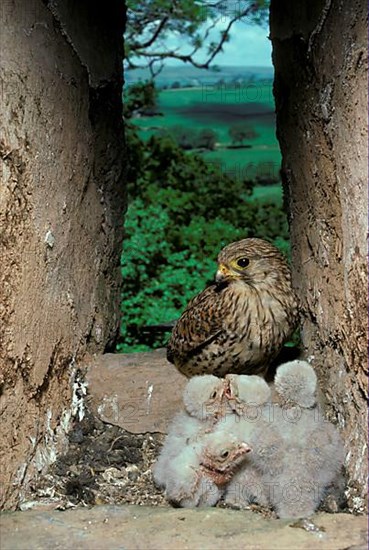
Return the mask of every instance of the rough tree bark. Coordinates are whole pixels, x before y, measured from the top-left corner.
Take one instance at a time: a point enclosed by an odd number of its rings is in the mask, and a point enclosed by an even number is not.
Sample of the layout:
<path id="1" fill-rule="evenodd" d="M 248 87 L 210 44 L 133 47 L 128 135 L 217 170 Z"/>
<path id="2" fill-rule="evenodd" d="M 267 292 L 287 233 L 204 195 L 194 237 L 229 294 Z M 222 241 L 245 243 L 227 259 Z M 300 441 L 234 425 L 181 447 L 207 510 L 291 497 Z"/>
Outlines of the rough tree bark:
<path id="1" fill-rule="evenodd" d="M 293 279 L 302 305 L 303 321 L 303 343 L 317 369 L 327 400 L 330 417 L 336 419 L 342 431 L 347 451 L 348 503 L 353 511 L 362 511 L 366 507 L 367 477 L 367 312 L 367 66 L 367 4 L 362 0 L 347 2 L 343 0 L 271 0 L 271 33 L 275 71 L 275 94 L 277 110 L 277 130 L 283 157 L 284 188 L 289 208 L 292 247 Z"/>
<path id="2" fill-rule="evenodd" d="M 56 452 L 63 444 L 71 417 L 78 411 L 79 393 L 77 363 L 87 352 L 105 351 L 112 346 L 119 327 L 120 259 L 124 202 L 123 182 L 122 81 L 122 38 L 124 23 L 123 5 L 120 0 L 107 2 L 84 0 L 75 1 L 7 0 L 2 3 L 0 40 L 2 117 L 0 213 L 1 257 L 0 281 L 1 451 L 1 507 L 13 508 L 17 505 L 29 480 L 54 460 Z"/>

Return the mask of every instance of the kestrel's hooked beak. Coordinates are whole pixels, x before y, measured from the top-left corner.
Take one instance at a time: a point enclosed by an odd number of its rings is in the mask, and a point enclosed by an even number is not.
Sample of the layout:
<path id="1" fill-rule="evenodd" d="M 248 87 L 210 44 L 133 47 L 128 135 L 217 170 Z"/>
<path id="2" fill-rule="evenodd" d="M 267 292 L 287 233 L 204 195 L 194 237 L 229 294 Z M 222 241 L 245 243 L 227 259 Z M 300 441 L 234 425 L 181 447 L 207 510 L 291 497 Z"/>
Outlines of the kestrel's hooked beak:
<path id="1" fill-rule="evenodd" d="M 217 282 L 221 282 L 230 277 L 231 275 L 232 277 L 232 272 L 223 264 L 219 264 L 218 269 L 216 273 L 215 280 Z"/>

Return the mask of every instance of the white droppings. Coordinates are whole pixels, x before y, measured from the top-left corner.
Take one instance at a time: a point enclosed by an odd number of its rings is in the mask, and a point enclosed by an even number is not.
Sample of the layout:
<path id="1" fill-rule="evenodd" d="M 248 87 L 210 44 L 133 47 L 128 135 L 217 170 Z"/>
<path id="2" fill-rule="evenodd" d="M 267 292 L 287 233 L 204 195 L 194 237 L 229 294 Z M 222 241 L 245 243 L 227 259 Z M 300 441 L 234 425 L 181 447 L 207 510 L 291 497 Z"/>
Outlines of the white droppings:
<path id="1" fill-rule="evenodd" d="M 55 243 L 55 238 L 51 230 L 48 230 L 45 236 L 44 241 L 47 245 L 49 248 L 53 248 Z"/>
<path id="2" fill-rule="evenodd" d="M 147 409 L 146 414 L 148 415 L 150 414 L 151 406 L 151 401 L 154 387 L 153 384 L 150 384 L 147 389 Z M 146 381 L 146 384 L 148 384 L 148 381 Z"/>
<path id="3" fill-rule="evenodd" d="M 77 377 L 72 384 L 72 388 L 73 392 L 72 395 L 71 412 L 72 416 L 77 417 L 80 422 L 84 418 L 85 412 L 84 400 L 87 393 L 87 383 L 83 380 Z"/>

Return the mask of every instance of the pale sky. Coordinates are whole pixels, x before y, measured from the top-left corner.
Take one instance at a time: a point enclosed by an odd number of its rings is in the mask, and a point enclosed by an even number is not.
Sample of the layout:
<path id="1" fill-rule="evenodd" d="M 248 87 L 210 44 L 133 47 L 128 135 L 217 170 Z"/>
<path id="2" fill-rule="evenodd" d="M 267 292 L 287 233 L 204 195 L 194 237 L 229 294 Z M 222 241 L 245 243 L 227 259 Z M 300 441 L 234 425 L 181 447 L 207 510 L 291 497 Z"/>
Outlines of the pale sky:
<path id="1" fill-rule="evenodd" d="M 223 46 L 224 52 L 217 55 L 213 64 L 220 65 L 255 66 L 272 66 L 271 55 L 271 43 L 268 38 L 269 28 L 264 28 L 255 24 L 247 24 L 241 21 L 236 23 L 232 26 L 230 41 Z M 168 38 L 167 43 L 169 47 L 180 47 L 180 53 L 186 54 L 188 50 L 182 38 L 173 35 L 172 37 Z M 176 65 L 181 63 L 175 60 L 168 60 L 165 65 Z M 198 55 L 197 59 L 201 61 L 205 59 L 204 55 Z M 208 41 L 214 40 L 220 35 L 215 34 Z"/>

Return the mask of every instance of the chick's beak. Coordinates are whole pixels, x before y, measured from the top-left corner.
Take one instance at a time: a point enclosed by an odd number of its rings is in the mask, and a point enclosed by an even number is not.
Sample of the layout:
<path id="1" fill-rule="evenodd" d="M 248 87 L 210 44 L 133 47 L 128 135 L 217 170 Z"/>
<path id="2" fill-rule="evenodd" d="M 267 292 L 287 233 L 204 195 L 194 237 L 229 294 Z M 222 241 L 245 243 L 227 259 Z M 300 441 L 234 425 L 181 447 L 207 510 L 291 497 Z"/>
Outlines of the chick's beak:
<path id="1" fill-rule="evenodd" d="M 238 396 L 238 390 L 237 385 L 235 379 L 237 376 L 233 374 L 227 374 L 225 378 L 225 397 L 229 400 L 236 400 Z"/>
<path id="2" fill-rule="evenodd" d="M 241 445 L 242 450 L 244 453 L 248 453 L 252 451 L 252 449 L 247 443 L 243 442 Z"/>
<path id="3" fill-rule="evenodd" d="M 230 277 L 231 275 L 231 271 L 223 264 L 219 264 L 218 269 L 216 273 L 215 280 L 216 282 L 220 282 Z"/>

